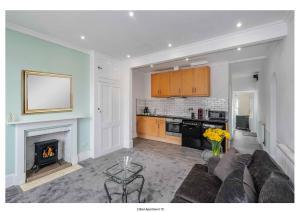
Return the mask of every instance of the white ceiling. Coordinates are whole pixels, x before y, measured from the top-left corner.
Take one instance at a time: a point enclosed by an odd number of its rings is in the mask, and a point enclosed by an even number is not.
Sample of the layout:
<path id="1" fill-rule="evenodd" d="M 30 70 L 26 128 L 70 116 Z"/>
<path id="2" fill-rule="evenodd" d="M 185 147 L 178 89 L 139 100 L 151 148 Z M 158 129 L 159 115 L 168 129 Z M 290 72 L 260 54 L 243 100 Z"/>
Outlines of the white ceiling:
<path id="1" fill-rule="evenodd" d="M 162 50 L 167 49 L 168 43 L 172 43 L 174 47 L 194 42 L 243 29 L 283 19 L 287 15 L 288 11 L 135 11 L 133 18 L 129 17 L 128 11 L 6 11 L 6 22 L 19 25 L 37 32 L 45 34 L 57 39 L 85 49 L 93 49 L 114 58 L 124 59 L 128 53 L 133 57 L 140 56 Z M 236 28 L 236 24 L 239 20 L 244 24 L 240 29 Z M 80 39 L 81 34 L 85 36 L 85 40 Z"/>
<path id="2" fill-rule="evenodd" d="M 172 69 L 176 66 L 183 67 L 189 66 L 193 63 L 201 61 L 206 61 L 210 64 L 218 62 L 227 61 L 230 63 L 230 69 L 233 76 L 241 76 L 246 74 L 251 75 L 247 72 L 252 71 L 254 72 L 262 69 L 262 58 L 268 57 L 270 47 L 280 41 L 275 41 L 271 42 L 247 47 L 243 47 L 241 51 L 237 51 L 237 49 L 232 49 L 203 55 L 199 55 L 191 57 L 186 62 L 185 58 L 179 58 L 179 59 L 158 64 L 153 64 L 153 68 L 148 65 L 134 69 L 139 71 L 146 72 L 160 71 L 168 69 Z"/>

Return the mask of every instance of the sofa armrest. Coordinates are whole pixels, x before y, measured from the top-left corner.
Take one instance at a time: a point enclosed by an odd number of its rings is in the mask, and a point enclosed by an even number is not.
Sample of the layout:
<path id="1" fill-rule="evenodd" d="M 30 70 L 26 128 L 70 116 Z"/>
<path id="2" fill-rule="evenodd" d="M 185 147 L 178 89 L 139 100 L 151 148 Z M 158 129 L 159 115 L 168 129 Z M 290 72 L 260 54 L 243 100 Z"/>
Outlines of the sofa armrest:
<path id="1" fill-rule="evenodd" d="M 209 158 L 207 166 L 208 168 L 208 173 L 210 174 L 214 174 L 214 171 L 216 167 L 220 160 L 220 158 L 218 157 L 213 157 Z"/>

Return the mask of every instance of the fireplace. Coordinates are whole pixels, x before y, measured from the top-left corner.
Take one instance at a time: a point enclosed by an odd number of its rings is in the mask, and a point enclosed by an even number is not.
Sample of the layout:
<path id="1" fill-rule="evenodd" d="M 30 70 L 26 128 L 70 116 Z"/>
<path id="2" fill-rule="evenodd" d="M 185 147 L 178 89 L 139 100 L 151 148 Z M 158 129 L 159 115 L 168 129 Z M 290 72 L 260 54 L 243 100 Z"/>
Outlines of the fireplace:
<path id="1" fill-rule="evenodd" d="M 32 166 L 32 170 L 36 172 L 39 171 L 40 168 L 47 165 L 58 162 L 58 140 L 54 139 L 50 140 L 48 140 L 40 142 L 37 142 L 33 145 L 35 145 L 34 161 L 34 165 Z"/>

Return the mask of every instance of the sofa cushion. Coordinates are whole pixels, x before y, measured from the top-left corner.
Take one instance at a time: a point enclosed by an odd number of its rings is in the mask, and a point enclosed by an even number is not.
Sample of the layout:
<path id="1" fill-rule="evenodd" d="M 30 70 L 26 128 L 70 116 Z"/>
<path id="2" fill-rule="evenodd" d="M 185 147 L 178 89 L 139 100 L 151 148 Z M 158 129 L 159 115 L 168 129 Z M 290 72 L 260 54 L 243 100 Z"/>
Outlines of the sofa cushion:
<path id="1" fill-rule="evenodd" d="M 256 188 L 259 194 L 264 184 L 269 177 L 272 172 L 279 172 L 283 174 L 284 176 L 284 174 L 276 163 L 268 154 L 268 153 L 262 150 L 256 150 L 253 155 L 252 157 L 252 161 L 249 165 L 248 167 L 249 171 L 253 178 Z"/>
<path id="2" fill-rule="evenodd" d="M 261 203 L 293 203 L 294 201 L 294 187 L 292 183 L 287 176 L 283 175 L 280 173 L 276 172 L 272 172 L 269 177 L 264 184 L 259 195 L 259 200 L 257 200 Z"/>
<path id="3" fill-rule="evenodd" d="M 206 171 L 203 170 L 205 166 L 198 164 L 196 164 L 189 173 L 177 191 L 175 195 L 176 200 L 177 199 L 179 198 L 183 199 L 188 202 L 200 202 L 205 203 L 214 202 L 215 198 L 220 187 L 222 182 L 215 176 L 208 173 L 206 167 Z"/>
<path id="4" fill-rule="evenodd" d="M 218 177 L 223 181 L 224 181 L 227 176 L 234 170 L 240 168 L 244 168 L 245 164 L 247 166 L 251 161 L 252 160 L 252 156 L 249 154 L 239 154 L 235 148 L 231 148 L 228 152 L 224 154 L 224 155 L 220 160 L 220 161 L 217 165 L 214 171 L 214 174 Z"/>
<path id="5" fill-rule="evenodd" d="M 215 202 L 220 203 L 250 203 L 257 202 L 257 195 L 254 186 L 252 178 L 246 166 L 242 167 L 244 168 L 239 168 L 235 170 L 231 173 L 227 177 L 222 184 L 220 189 L 217 195 Z"/>

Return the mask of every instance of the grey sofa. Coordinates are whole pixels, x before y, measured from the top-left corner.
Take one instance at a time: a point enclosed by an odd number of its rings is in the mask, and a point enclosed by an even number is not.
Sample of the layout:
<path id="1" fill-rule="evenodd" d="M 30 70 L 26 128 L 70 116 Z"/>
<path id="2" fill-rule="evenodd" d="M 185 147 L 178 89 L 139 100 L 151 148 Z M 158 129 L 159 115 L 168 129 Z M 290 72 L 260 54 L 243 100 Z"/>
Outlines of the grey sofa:
<path id="1" fill-rule="evenodd" d="M 236 179 L 233 175 L 234 180 L 222 182 L 219 178 L 214 175 L 212 170 L 217 164 L 219 160 L 213 159 L 208 161 L 208 165 L 195 164 L 181 185 L 176 192 L 174 197 L 171 203 L 208 203 L 219 202 L 220 198 L 223 202 L 248 202 L 243 196 L 244 194 L 236 188 Z M 268 154 L 268 153 L 262 150 L 258 150 L 253 153 L 250 164 L 247 167 L 252 178 L 257 195 L 257 200 L 254 202 L 269 203 L 294 202 L 294 188 L 293 184 L 288 177 Z M 216 198 L 220 191 L 222 186 L 223 187 L 222 192 L 225 197 L 219 198 Z M 223 185 L 227 183 L 228 185 Z"/>

